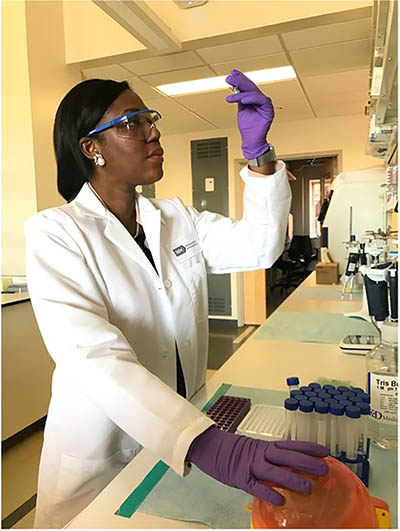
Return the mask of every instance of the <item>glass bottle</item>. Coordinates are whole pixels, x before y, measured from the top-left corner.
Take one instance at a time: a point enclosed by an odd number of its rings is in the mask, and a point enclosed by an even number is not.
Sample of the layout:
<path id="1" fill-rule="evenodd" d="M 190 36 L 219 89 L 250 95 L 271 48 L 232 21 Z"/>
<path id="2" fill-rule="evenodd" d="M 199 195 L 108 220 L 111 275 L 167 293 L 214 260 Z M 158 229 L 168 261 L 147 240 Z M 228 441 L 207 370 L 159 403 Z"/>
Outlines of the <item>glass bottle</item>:
<path id="1" fill-rule="evenodd" d="M 367 377 L 367 385 L 370 396 L 371 404 L 370 402 L 371 410 L 369 421 L 369 434 L 371 438 L 371 442 L 383 448 L 397 448 L 397 425 L 398 421 L 397 412 L 398 372 L 398 328 L 397 323 L 383 323 L 381 331 L 381 343 L 366 355 Z"/>

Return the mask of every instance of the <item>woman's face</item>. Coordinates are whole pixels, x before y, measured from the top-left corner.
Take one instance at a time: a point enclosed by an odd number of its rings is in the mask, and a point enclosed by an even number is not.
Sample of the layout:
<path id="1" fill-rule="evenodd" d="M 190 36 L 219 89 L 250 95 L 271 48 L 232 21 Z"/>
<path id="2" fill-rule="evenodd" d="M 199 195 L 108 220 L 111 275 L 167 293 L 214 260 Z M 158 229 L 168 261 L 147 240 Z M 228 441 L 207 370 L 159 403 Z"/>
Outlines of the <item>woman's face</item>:
<path id="1" fill-rule="evenodd" d="M 160 133 L 156 127 L 152 128 L 149 138 L 145 140 L 120 137 L 115 126 L 102 132 L 100 137 L 93 136 L 93 141 L 99 153 L 101 153 L 106 163 L 104 167 L 96 168 L 98 175 L 104 175 L 114 183 L 138 185 L 148 185 L 160 180 L 163 175 L 163 151 L 159 142 Z M 139 96 L 130 90 L 125 90 L 110 106 L 100 121 L 97 126 L 112 120 L 127 113 L 147 108 Z"/>

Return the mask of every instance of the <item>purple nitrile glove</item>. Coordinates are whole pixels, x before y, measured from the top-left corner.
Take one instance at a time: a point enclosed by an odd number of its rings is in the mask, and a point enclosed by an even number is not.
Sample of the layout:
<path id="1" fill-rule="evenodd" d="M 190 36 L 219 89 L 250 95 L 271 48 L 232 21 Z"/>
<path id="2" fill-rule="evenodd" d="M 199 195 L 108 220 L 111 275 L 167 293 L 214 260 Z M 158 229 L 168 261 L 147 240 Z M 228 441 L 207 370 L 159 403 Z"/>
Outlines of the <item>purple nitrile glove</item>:
<path id="1" fill-rule="evenodd" d="M 226 102 L 231 103 L 238 102 L 238 124 L 242 139 L 242 152 L 247 159 L 253 159 L 258 157 L 267 151 L 269 147 L 266 137 L 272 123 L 274 116 L 274 109 L 270 98 L 264 95 L 254 83 L 241 72 L 237 70 L 232 70 L 231 74 L 226 77 L 226 82 L 239 89 L 240 93 L 230 95 L 226 97 Z"/>
<path id="2" fill-rule="evenodd" d="M 270 481 L 280 486 L 300 492 L 311 492 L 311 480 L 279 467 L 286 466 L 314 475 L 325 475 L 328 471 L 328 465 L 315 457 L 326 457 L 329 453 L 328 449 L 316 443 L 295 441 L 266 441 L 238 435 L 220 430 L 214 425 L 195 438 L 191 444 L 187 456 L 188 461 L 194 464 L 208 475 L 229 486 L 243 490 L 254 496 L 277 505 L 283 505 L 286 499 L 272 488 L 260 482 Z"/>

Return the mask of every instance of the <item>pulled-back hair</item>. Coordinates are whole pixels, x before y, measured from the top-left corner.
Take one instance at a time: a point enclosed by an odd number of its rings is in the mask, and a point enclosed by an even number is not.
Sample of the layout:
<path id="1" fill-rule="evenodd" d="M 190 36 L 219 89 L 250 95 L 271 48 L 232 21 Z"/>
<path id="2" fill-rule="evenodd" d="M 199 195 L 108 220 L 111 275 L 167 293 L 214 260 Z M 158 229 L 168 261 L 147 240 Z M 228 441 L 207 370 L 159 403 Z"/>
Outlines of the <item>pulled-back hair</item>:
<path id="1" fill-rule="evenodd" d="M 84 184 L 91 176 L 93 169 L 93 163 L 80 151 L 79 140 L 89 131 L 95 127 L 109 107 L 122 92 L 131 89 L 126 81 L 119 82 L 111 80 L 91 79 L 82 82 L 72 88 L 61 101 L 56 114 L 53 132 L 53 138 L 57 167 L 57 184 L 59 193 L 69 202 L 76 196 Z"/>

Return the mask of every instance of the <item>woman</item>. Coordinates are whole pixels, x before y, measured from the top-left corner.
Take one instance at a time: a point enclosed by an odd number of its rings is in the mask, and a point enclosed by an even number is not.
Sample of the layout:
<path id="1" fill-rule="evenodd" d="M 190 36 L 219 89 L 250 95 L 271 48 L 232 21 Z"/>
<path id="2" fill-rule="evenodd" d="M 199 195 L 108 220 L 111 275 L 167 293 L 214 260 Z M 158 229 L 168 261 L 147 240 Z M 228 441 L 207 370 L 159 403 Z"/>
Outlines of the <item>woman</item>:
<path id="1" fill-rule="evenodd" d="M 244 215 L 240 222 L 184 206 L 179 199 L 150 200 L 136 193 L 135 186 L 154 183 L 162 178 L 163 152 L 156 123 L 161 115 L 148 109 L 127 84 L 106 80 L 88 80 L 74 87 L 61 102 L 55 119 L 54 140 L 58 172 L 58 189 L 68 203 L 36 214 L 26 222 L 28 285 L 35 314 L 48 351 L 56 363 L 40 468 L 35 528 L 60 528 L 83 509 L 144 446 L 183 476 L 190 462 L 220 481 L 276 503 L 283 503 L 283 497 L 257 480 L 268 479 L 301 491 L 311 490 L 309 481 L 276 465 L 290 465 L 311 473 L 326 474 L 327 465 L 311 456 L 327 456 L 326 448 L 306 443 L 268 443 L 219 431 L 211 420 L 188 402 L 205 381 L 208 335 L 206 272 L 221 273 L 270 267 L 281 253 L 291 198 L 284 163 L 276 163 L 266 137 L 273 118 L 273 105 L 244 74 L 234 70 L 226 80 L 242 92 L 229 96 L 227 101 L 239 101 L 238 119 L 245 153 L 251 164 L 241 172 L 246 185 Z"/>

